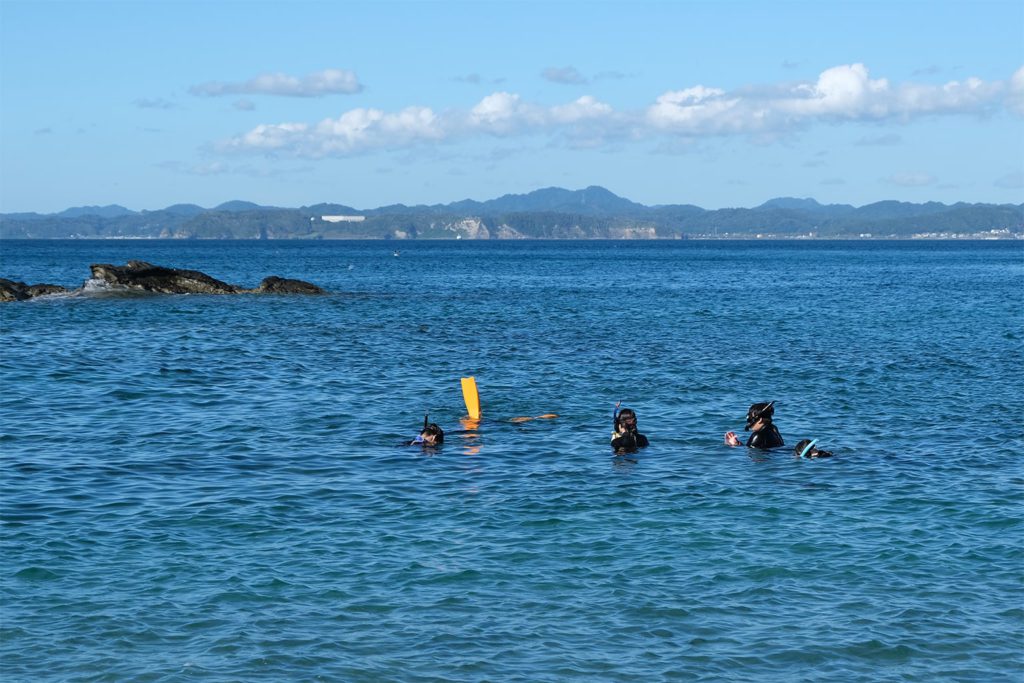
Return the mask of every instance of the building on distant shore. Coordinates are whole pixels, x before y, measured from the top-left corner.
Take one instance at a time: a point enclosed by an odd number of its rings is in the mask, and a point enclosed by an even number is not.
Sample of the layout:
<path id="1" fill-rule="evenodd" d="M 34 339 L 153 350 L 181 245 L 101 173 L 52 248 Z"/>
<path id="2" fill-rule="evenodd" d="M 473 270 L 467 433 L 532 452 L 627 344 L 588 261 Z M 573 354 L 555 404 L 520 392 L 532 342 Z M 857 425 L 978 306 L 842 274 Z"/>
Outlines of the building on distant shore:
<path id="1" fill-rule="evenodd" d="M 350 222 L 361 222 L 365 220 L 365 216 L 359 215 L 327 215 L 321 216 L 321 220 L 331 223 Z"/>

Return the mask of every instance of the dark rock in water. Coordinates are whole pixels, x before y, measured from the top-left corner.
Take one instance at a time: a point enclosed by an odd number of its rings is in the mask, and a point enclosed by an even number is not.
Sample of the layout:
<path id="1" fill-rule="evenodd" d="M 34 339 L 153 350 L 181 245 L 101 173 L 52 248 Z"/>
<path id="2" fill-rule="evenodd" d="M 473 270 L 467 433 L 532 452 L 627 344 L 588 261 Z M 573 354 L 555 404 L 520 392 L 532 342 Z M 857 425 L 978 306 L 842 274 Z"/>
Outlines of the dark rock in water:
<path id="1" fill-rule="evenodd" d="M 16 282 L 6 279 L 0 279 L 0 301 L 17 301 L 29 298 L 27 292 L 27 285 L 22 282 Z"/>
<path id="2" fill-rule="evenodd" d="M 280 278 L 276 276 L 271 276 L 264 279 L 254 291 L 258 293 L 276 293 L 299 294 L 321 294 L 325 293 L 323 289 L 313 284 L 301 280 Z"/>
<path id="3" fill-rule="evenodd" d="M 134 260 L 128 262 L 126 266 L 114 266 L 106 264 L 95 264 L 91 266 L 93 278 L 102 280 L 110 284 L 161 293 L 199 293 L 210 294 L 265 293 L 321 294 L 325 291 L 317 286 L 301 280 L 285 279 L 274 276 L 264 279 L 257 289 L 249 289 L 223 282 L 198 271 L 168 268 Z"/>
<path id="4" fill-rule="evenodd" d="M 312 294 L 324 294 L 324 290 L 316 285 L 300 280 L 280 278 L 276 276 L 266 277 L 256 289 L 249 289 L 223 282 L 198 271 L 169 268 L 131 259 L 126 265 L 94 264 L 90 266 L 93 279 L 101 281 L 113 286 L 150 292 L 174 294 L 226 294 L 249 293 Z M 19 301 L 42 295 L 69 291 L 62 287 L 46 284 L 30 285 L 0 278 L 0 301 Z"/>
<path id="5" fill-rule="evenodd" d="M 22 282 L 17 282 L 2 278 L 0 278 L 0 302 L 28 300 L 33 297 L 67 292 L 66 288 L 58 285 L 44 284 L 27 285 Z"/>
<path id="6" fill-rule="evenodd" d="M 117 266 L 106 264 L 91 264 L 92 277 L 113 285 L 153 292 L 175 294 L 193 293 L 214 294 L 231 294 L 241 292 L 240 288 L 216 279 L 198 271 L 175 269 L 157 266 L 141 261 L 131 260 L 124 266 Z"/>

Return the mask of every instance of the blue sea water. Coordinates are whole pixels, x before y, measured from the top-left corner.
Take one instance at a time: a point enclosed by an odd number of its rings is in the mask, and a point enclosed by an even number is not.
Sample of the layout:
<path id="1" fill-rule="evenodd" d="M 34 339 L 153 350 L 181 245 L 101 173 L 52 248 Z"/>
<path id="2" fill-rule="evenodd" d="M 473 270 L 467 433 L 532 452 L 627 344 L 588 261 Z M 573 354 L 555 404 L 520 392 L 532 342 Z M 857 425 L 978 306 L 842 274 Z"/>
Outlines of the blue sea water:
<path id="1" fill-rule="evenodd" d="M 329 289 L 327 296 L 156 296 L 93 292 L 0 305 L 3 351 L 0 355 L 0 675 L 6 681 L 1020 681 L 1024 673 L 1024 544 L 1021 403 L 1024 380 L 1024 244 L 1014 242 L 310 242 L 8 241 L 0 243 L 0 277 L 78 287 L 92 263 L 141 259 L 252 287 L 270 274 L 309 280 Z M 750 402 L 776 400 L 776 421 L 789 447 L 766 454 L 723 446 L 722 433 L 741 429 Z M 614 458 L 608 445 L 613 407 L 618 400 L 635 409 L 652 446 L 632 458 Z M 449 432 L 436 452 L 397 445 L 415 436 L 426 411 Z M 465 426 L 459 377 L 476 376 L 485 419 Z M 791 446 L 813 437 L 836 458 L 795 460 Z M 511 418 L 545 413 L 560 417 L 516 423 Z"/>

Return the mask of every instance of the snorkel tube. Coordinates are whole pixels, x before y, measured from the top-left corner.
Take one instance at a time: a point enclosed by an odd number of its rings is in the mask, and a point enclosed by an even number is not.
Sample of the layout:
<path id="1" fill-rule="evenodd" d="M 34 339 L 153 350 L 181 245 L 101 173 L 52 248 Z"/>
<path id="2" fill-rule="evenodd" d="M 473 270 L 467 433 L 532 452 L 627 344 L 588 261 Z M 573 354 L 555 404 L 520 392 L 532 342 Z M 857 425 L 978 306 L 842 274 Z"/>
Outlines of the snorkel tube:
<path id="1" fill-rule="evenodd" d="M 801 459 L 805 458 L 806 454 L 811 451 L 817 442 L 817 438 L 809 442 L 803 449 L 798 456 Z"/>

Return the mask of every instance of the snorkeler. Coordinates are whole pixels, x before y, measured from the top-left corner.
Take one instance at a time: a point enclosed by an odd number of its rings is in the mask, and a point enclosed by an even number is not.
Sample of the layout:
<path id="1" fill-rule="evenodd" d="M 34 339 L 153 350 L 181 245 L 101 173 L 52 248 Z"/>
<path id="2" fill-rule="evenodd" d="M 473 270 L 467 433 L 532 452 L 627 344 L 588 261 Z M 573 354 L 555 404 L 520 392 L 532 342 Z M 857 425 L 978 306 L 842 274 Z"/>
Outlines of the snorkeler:
<path id="1" fill-rule="evenodd" d="M 420 445 L 426 448 L 438 446 L 442 444 L 444 440 L 444 432 L 442 428 L 435 423 L 430 423 L 428 415 L 425 414 L 424 418 L 423 427 L 420 433 L 414 440 L 407 442 L 407 445 Z"/>
<path id="2" fill-rule="evenodd" d="M 821 450 L 816 447 L 817 440 L 803 439 L 797 443 L 794 449 L 794 455 L 798 458 L 822 458 L 833 457 L 834 453 L 827 451 Z"/>
<path id="3" fill-rule="evenodd" d="M 774 401 L 766 403 L 754 403 L 748 411 L 746 424 L 744 430 L 753 432 L 745 444 L 748 448 L 769 449 L 785 445 L 782 437 L 772 421 L 774 410 Z M 736 434 L 730 431 L 725 434 L 725 444 L 731 446 L 738 446 L 742 445 Z"/>
<path id="4" fill-rule="evenodd" d="M 637 432 L 637 420 L 635 412 L 628 408 L 619 411 L 617 402 L 614 414 L 614 430 L 611 436 L 611 445 L 617 454 L 631 453 L 650 445 L 646 436 Z"/>

